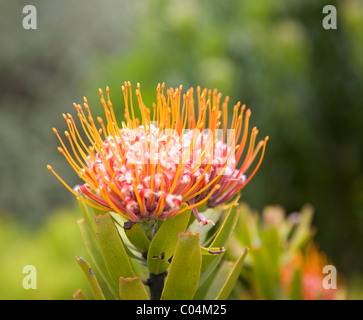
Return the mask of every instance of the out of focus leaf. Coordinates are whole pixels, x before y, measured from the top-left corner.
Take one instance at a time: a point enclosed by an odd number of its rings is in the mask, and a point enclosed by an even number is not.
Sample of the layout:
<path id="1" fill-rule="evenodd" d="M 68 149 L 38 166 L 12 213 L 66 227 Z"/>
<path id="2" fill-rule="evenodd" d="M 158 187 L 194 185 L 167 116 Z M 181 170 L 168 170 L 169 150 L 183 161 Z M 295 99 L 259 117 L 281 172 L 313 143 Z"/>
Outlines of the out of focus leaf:
<path id="1" fill-rule="evenodd" d="M 89 211 L 89 207 L 82 201 L 78 199 L 77 199 L 84 221 L 88 227 L 92 230 L 94 235 L 95 235 L 96 231 L 95 223 L 93 218 L 92 218 L 90 213 Z"/>
<path id="2" fill-rule="evenodd" d="M 168 261 L 173 254 L 178 238 L 178 234 L 185 231 L 187 227 L 190 217 L 191 210 L 189 210 L 180 214 L 179 214 L 173 218 L 167 219 L 163 222 L 159 229 L 152 240 L 148 251 L 147 262 L 148 267 L 151 273 L 158 274 L 162 273 L 167 269 L 169 265 Z"/>
<path id="3" fill-rule="evenodd" d="M 298 269 L 299 270 L 295 270 L 291 283 L 291 299 L 294 300 L 300 300 L 303 298 L 302 289 L 302 271 Z"/>
<path id="4" fill-rule="evenodd" d="M 289 246 L 288 253 L 290 255 L 292 254 L 297 250 L 312 236 L 311 225 L 312 220 L 313 216 L 313 207 L 310 205 L 305 205 L 301 210 L 300 221 L 298 225 L 289 242 Z"/>
<path id="5" fill-rule="evenodd" d="M 275 289 L 277 282 L 276 271 L 273 267 L 269 253 L 264 246 L 260 248 L 251 249 L 251 256 L 253 256 L 254 278 L 257 294 L 261 297 L 271 300 L 275 299 Z"/>
<path id="6" fill-rule="evenodd" d="M 144 285 L 139 277 L 129 278 L 120 277 L 119 286 L 119 291 L 120 299 L 123 300 L 149 300 L 149 296 L 147 291 Z"/>
<path id="7" fill-rule="evenodd" d="M 261 241 L 259 235 L 259 217 L 257 213 L 251 211 L 250 207 L 245 203 L 241 203 L 239 206 L 239 218 L 237 227 L 235 235 L 239 239 L 241 243 L 251 248 L 255 247 L 259 247 Z"/>
<path id="8" fill-rule="evenodd" d="M 233 289 L 236 282 L 241 272 L 241 271 L 243 264 L 248 252 L 248 247 L 247 249 L 246 247 L 244 252 L 236 262 L 232 263 L 232 268 L 230 272 L 227 277 L 227 278 L 217 296 L 216 295 L 216 300 L 226 300 Z"/>
<path id="9" fill-rule="evenodd" d="M 106 213 L 106 214 L 97 216 L 95 217 L 97 233 L 97 237 L 100 245 L 107 269 L 110 276 L 113 282 L 119 284 L 119 277 L 134 277 L 135 275 L 130 262 L 123 243 L 110 214 Z"/>
<path id="10" fill-rule="evenodd" d="M 100 247 L 95 235 L 93 232 L 91 227 L 86 223 L 84 218 L 77 221 L 80 228 L 81 232 L 85 245 L 94 265 L 111 292 L 114 297 L 117 297 L 117 287 L 113 284 L 111 279 L 108 273 Z"/>
<path id="11" fill-rule="evenodd" d="M 269 262 L 270 273 L 274 275 L 272 276 L 278 278 L 279 268 L 280 262 L 283 251 L 283 245 L 282 241 L 279 236 L 277 227 L 267 226 L 261 232 L 261 239 L 262 243 L 261 248 L 268 256 Z"/>
<path id="12" fill-rule="evenodd" d="M 81 289 L 78 289 L 73 295 L 73 299 L 76 300 L 88 300 L 88 299 L 85 295 Z"/>
<path id="13" fill-rule="evenodd" d="M 231 272 L 233 268 L 233 262 L 226 261 L 222 261 L 220 267 L 216 272 L 216 273 L 213 277 L 205 296 L 202 298 L 206 300 L 211 300 L 216 298 L 224 284 L 227 280 L 228 276 Z"/>
<path id="14" fill-rule="evenodd" d="M 201 267 L 201 254 L 199 234 L 197 233 L 186 233 L 179 233 L 174 255 L 171 263 L 169 272 L 166 278 L 164 288 L 161 297 L 164 300 L 188 300 L 193 298 L 198 285 Z"/>
<path id="15" fill-rule="evenodd" d="M 228 241 L 236 225 L 238 218 L 237 209 L 237 205 L 235 204 L 231 206 L 231 207 L 226 218 L 225 219 L 218 232 L 214 239 L 210 245 L 210 247 L 224 247 Z M 221 260 L 223 253 L 218 255 L 213 256 L 207 255 L 203 255 L 202 260 L 202 272 L 199 286 L 205 281 Z"/>
<path id="16" fill-rule="evenodd" d="M 96 300 L 105 300 L 104 294 L 103 293 L 100 287 L 96 277 L 90 265 L 83 258 L 79 257 L 76 257 L 77 261 L 86 276 L 87 279 L 91 289 L 93 295 Z"/>
<path id="17" fill-rule="evenodd" d="M 243 253 L 236 262 L 231 262 L 223 261 L 221 266 L 214 277 L 212 282 L 205 297 L 206 300 L 217 299 L 222 300 L 227 299 L 233 288 L 241 272 L 242 266 L 246 256 L 248 252 L 248 248 L 245 249 Z"/>

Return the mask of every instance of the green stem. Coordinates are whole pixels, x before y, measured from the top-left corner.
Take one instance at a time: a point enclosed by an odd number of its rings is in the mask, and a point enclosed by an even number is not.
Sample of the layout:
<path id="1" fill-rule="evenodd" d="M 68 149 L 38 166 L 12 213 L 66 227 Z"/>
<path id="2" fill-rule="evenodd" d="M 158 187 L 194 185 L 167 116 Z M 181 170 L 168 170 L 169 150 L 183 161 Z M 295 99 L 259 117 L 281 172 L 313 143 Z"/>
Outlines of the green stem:
<path id="1" fill-rule="evenodd" d="M 160 300 L 164 285 L 165 278 L 168 272 L 166 271 L 160 274 L 156 274 L 150 273 L 149 277 L 145 283 L 150 288 L 151 300 Z M 155 220 L 150 220 L 144 221 L 140 223 L 140 227 L 142 228 L 151 242 L 163 221 L 157 219 Z M 147 252 L 144 252 L 143 257 L 146 263 L 147 257 Z"/>

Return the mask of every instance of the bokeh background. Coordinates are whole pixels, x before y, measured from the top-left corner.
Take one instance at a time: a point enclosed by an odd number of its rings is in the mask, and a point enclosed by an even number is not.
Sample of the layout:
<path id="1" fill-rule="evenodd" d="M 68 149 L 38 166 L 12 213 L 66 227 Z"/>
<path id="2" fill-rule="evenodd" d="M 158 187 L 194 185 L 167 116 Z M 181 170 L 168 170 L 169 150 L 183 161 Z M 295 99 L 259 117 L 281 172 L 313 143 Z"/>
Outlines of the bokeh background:
<path id="1" fill-rule="evenodd" d="M 315 208 L 314 224 L 317 229 L 316 240 L 347 281 L 350 297 L 361 296 L 363 261 L 363 172 L 362 150 L 363 132 L 363 0 L 300 1 L 181 0 L 143 0 L 139 1 L 111 0 L 16 1 L 0 0 L 0 299 L 68 299 L 79 287 L 88 288 L 75 259 L 76 255 L 87 256 L 76 221 L 80 216 L 73 197 L 45 167 L 49 162 L 71 186 L 80 182 L 57 150 L 58 142 L 51 129 L 66 130 L 62 113 L 74 113 L 72 102 L 80 103 L 86 95 L 92 108 L 101 114 L 98 89 L 110 86 L 113 104 L 122 108 L 121 86 L 125 80 L 141 84 L 145 103 L 150 105 L 155 99 L 156 84 L 165 81 L 167 86 L 201 86 L 219 90 L 230 97 L 231 105 L 240 100 L 252 109 L 252 124 L 258 126 L 261 138 L 270 135 L 266 156 L 259 172 L 244 191 L 243 200 L 258 211 L 268 204 L 281 204 L 289 212 L 299 210 L 304 203 L 311 203 Z M 22 286 L 23 268 L 27 263 L 37 267 L 38 290 L 24 290 Z M 37 30 L 26 30 L 22 28 L 23 6 L 33 4 L 37 10 Z M 322 8 L 328 4 L 336 6 L 338 30 L 324 30 Z"/>

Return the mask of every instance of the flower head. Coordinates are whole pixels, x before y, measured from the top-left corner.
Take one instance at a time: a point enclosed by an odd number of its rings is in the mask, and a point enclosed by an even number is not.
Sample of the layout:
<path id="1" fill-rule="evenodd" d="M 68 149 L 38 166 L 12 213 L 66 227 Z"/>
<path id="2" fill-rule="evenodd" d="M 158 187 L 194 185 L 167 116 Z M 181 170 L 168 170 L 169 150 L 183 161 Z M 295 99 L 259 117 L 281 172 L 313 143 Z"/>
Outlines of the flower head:
<path id="1" fill-rule="evenodd" d="M 300 252 L 298 252 L 281 268 L 281 280 L 283 291 L 287 294 L 291 294 L 293 283 L 294 282 L 293 278 L 296 273 L 300 274 L 301 295 L 303 300 L 333 300 L 344 294 L 343 290 L 338 290 L 330 288 L 328 289 L 324 288 L 323 284 L 325 275 L 327 274 L 323 273 L 324 267 L 331 264 L 324 253 L 320 251 L 315 243 L 310 243 L 308 246 L 304 255 Z M 342 285 L 339 282 L 339 287 Z"/>
<path id="2" fill-rule="evenodd" d="M 262 162 L 268 137 L 256 144 L 257 129 L 253 128 L 250 135 L 248 128 L 251 111 L 239 103 L 234 106 L 231 127 L 227 131 L 228 115 L 228 96 L 221 103 L 221 93 L 197 87 L 197 102 L 193 87 L 183 94 L 182 87 L 165 90 L 165 83 L 157 86 L 156 101 L 151 108 L 146 107 L 142 98 L 139 83 L 136 90 L 137 103 L 141 114 L 141 119 L 135 117 L 134 106 L 130 82 L 125 82 L 122 88 L 125 106 L 124 113 L 125 121 L 120 123 L 116 119 L 108 87 L 106 91 L 106 98 L 100 88 L 101 102 L 104 108 L 106 121 L 99 117 L 94 119 L 85 97 L 83 106 L 75 104 L 83 134 L 79 130 L 71 114 L 63 115 L 69 129 L 65 134 L 69 145 L 68 149 L 57 130 L 53 129 L 62 146 L 58 148 L 84 183 L 72 189 L 63 180 L 48 164 L 48 168 L 79 199 L 100 210 L 113 211 L 135 222 L 147 219 L 162 219 L 174 216 L 188 209 L 192 209 L 198 220 L 202 225 L 208 222 L 198 211 L 202 206 L 214 207 L 230 200 L 251 180 Z M 259 159 L 249 174 L 246 174 L 259 154 Z M 235 168 L 242 158 L 243 153 L 244 157 L 240 169 Z"/>

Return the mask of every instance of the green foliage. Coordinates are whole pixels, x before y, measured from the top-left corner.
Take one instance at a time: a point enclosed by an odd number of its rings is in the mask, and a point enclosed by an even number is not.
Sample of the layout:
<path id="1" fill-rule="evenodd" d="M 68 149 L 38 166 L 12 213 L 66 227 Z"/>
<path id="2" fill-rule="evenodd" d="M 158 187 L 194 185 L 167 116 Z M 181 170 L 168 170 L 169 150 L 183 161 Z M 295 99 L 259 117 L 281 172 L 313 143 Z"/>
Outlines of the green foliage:
<path id="1" fill-rule="evenodd" d="M 205 211 L 207 219 L 213 218 L 217 225 L 213 226 L 196 226 L 195 219 L 191 219 L 191 210 L 187 210 L 171 218 L 163 220 L 151 220 L 138 223 L 132 223 L 115 214 L 105 214 L 99 215 L 90 208 L 80 203 L 82 213 L 84 217 L 79 223 L 81 231 L 84 236 L 84 241 L 95 266 L 109 291 L 113 294 L 112 299 L 180 299 L 184 300 L 209 298 L 218 299 L 227 299 L 238 278 L 248 251 L 247 249 L 233 262 L 220 264 L 225 251 L 225 247 L 234 231 L 238 218 L 236 198 L 227 208 L 219 207 Z M 94 273 L 89 264 L 82 259 L 76 258 L 85 273 L 92 290 L 95 299 L 100 299 L 107 295 L 102 294 Z M 77 291 L 74 295 L 74 299 L 83 298 L 82 291 Z M 119 286 L 116 296 L 114 284 L 117 280 Z M 92 231 L 93 219 L 96 223 L 96 230 Z M 220 275 L 216 280 L 213 273 Z M 107 275 L 104 271 L 103 264 L 107 269 Z M 203 237 L 195 230 L 200 230 Z M 85 233 L 88 226 L 89 233 Z M 95 241 L 93 246 L 88 245 Z"/>
<path id="2" fill-rule="evenodd" d="M 129 278 L 120 277 L 119 286 L 120 301 L 121 300 L 148 300 L 148 293 L 144 285 L 139 277 Z"/>
<path id="3" fill-rule="evenodd" d="M 232 291 L 239 276 L 241 272 L 243 264 L 248 252 L 247 246 L 244 251 L 241 255 L 236 262 L 223 261 L 221 266 L 215 276 L 211 284 L 205 297 L 205 299 L 209 300 L 214 299 L 219 300 L 223 300 L 227 299 L 229 295 Z"/>
<path id="4" fill-rule="evenodd" d="M 193 298 L 198 285 L 202 262 L 201 255 L 199 233 L 180 233 L 178 236 L 178 240 L 175 249 L 173 257 L 168 274 L 165 280 L 164 288 L 161 297 L 164 300 L 189 300 Z"/>
<path id="5" fill-rule="evenodd" d="M 313 244 L 314 229 L 311 224 L 313 215 L 313 208 L 309 205 L 305 205 L 299 213 L 296 212 L 286 217 L 284 209 L 279 206 L 268 206 L 263 210 L 261 218 L 257 212 L 253 212 L 246 204 L 241 204 L 238 209 L 239 213 L 238 223 L 227 250 L 227 255 L 233 259 L 242 252 L 244 246 L 248 246 L 250 250 L 246 263 L 247 268 L 242 270 L 240 280 L 240 287 L 234 287 L 236 296 L 240 298 L 245 297 L 256 299 L 339 299 L 344 297 L 345 286 L 339 281 L 338 290 L 325 290 L 322 284 L 324 276 L 323 271 L 324 266 L 330 264 L 322 252 L 318 251 Z M 243 292 L 238 293 L 241 287 L 244 287 Z"/>
<path id="6" fill-rule="evenodd" d="M 236 224 L 238 218 L 237 211 L 237 205 L 232 205 L 227 215 L 218 231 L 213 240 L 210 246 L 213 247 L 223 247 L 226 245 L 229 238 L 232 234 Z M 201 285 L 207 279 L 214 270 L 219 263 L 224 253 L 217 255 L 204 255 L 202 262 L 202 270 Z"/>
<path id="7" fill-rule="evenodd" d="M 190 209 L 189 211 L 178 215 L 175 217 L 170 219 L 166 219 L 162 224 L 151 241 L 150 246 L 147 252 L 147 261 L 148 267 L 151 272 L 155 274 L 159 274 L 163 272 L 167 269 L 169 264 L 168 261 L 174 253 L 175 247 L 177 243 L 178 237 L 179 232 L 184 232 L 187 228 L 190 217 Z"/>
<path id="8" fill-rule="evenodd" d="M 134 270 L 133 270 L 123 243 L 117 230 L 109 213 L 103 215 L 95 216 L 96 226 L 96 236 L 100 245 L 103 256 L 107 269 L 112 281 L 118 285 L 120 277 L 135 277 Z"/>
<path id="9" fill-rule="evenodd" d="M 142 251 L 147 251 L 150 245 L 150 241 L 138 223 L 135 223 L 130 226 L 131 227 L 125 228 L 125 233 L 127 237 L 130 241 L 132 245 L 134 245 L 136 249 L 138 249 Z"/>
<path id="10" fill-rule="evenodd" d="M 77 256 L 77 261 L 84 273 L 87 279 L 93 295 L 94 299 L 99 300 L 105 300 L 105 298 L 97 280 L 96 276 L 93 271 L 89 263 L 88 263 L 82 258 L 78 258 Z M 79 298 L 77 292 L 76 295 L 77 299 Z"/>

